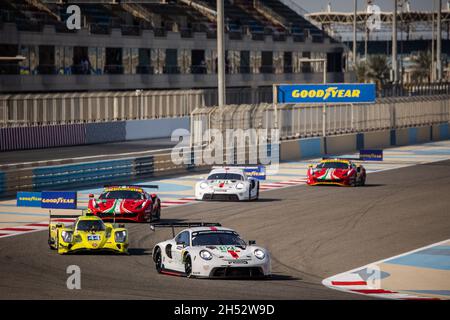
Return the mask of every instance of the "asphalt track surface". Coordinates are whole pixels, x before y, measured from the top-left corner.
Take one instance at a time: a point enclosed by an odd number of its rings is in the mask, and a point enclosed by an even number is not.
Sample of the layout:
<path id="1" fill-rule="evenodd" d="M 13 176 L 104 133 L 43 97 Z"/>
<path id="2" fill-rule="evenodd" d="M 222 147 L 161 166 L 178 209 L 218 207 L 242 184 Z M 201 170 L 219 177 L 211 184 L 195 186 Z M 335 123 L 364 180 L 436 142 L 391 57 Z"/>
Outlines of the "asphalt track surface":
<path id="1" fill-rule="evenodd" d="M 210 299 L 370 299 L 363 296 L 345 293 L 329 289 L 320 283 L 324 278 L 385 258 L 449 238 L 450 222 L 450 161 L 443 161 L 369 174 L 367 187 L 352 188 L 299 186 L 264 192 L 259 202 L 233 203 L 202 203 L 163 210 L 162 215 L 165 221 L 215 221 L 236 229 L 246 240 L 256 240 L 258 244 L 269 249 L 272 255 L 273 279 L 260 281 L 244 280 L 199 280 L 157 274 L 151 256 L 151 247 L 157 242 L 170 237 L 170 230 L 149 231 L 149 225 L 129 224 L 131 247 L 129 256 L 99 255 L 80 255 L 60 256 L 47 248 L 47 232 L 38 232 L 0 239 L 0 299 Z M 81 290 L 67 290 L 66 285 L 66 267 L 74 264 L 81 267 Z"/>
<path id="2" fill-rule="evenodd" d="M 48 161 L 58 159 L 68 159 L 78 157 L 86 157 L 104 155 L 111 155 L 121 153 L 139 152 L 152 151 L 172 148 L 179 142 L 172 142 L 170 138 L 162 138 L 156 139 L 139 140 L 120 142 L 74 146 L 37 149 L 0 152 L 0 165 L 26 162 L 43 161 Z"/>

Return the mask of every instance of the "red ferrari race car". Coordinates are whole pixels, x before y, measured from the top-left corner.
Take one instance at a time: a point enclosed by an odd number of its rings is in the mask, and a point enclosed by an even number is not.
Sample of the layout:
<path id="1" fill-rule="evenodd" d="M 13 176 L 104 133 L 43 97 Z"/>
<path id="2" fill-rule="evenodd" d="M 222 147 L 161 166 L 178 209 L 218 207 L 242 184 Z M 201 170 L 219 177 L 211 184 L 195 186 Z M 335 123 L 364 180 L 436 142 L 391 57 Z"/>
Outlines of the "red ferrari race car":
<path id="1" fill-rule="evenodd" d="M 95 199 L 93 193 L 89 195 L 88 209 L 95 215 L 98 216 L 104 220 L 112 220 L 142 222 L 150 222 L 160 219 L 161 211 L 161 202 L 156 194 L 150 194 L 145 191 L 144 188 L 158 188 L 158 186 L 150 185 L 138 185 L 134 186 L 128 185 L 126 186 L 106 186 L 98 199 Z"/>
<path id="2" fill-rule="evenodd" d="M 310 165 L 307 174 L 307 185 L 328 185 L 351 186 L 361 186 L 365 185 L 366 177 L 366 171 L 364 167 L 349 160 L 336 158 L 337 159 L 323 159 L 316 166 Z"/>

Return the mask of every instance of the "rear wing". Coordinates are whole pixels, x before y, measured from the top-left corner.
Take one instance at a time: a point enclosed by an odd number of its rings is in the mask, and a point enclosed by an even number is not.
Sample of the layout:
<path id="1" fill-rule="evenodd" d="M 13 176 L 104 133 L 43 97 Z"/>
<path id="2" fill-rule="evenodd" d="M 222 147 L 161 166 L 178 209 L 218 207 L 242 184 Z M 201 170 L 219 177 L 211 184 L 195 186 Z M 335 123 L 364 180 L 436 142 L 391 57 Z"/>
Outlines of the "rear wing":
<path id="1" fill-rule="evenodd" d="M 199 222 L 188 222 L 186 223 L 162 223 L 150 224 L 150 229 L 155 232 L 157 227 L 158 228 L 171 228 L 172 230 L 173 237 L 175 237 L 175 228 L 183 228 L 204 227 L 221 227 L 220 223 Z"/>
<path id="2" fill-rule="evenodd" d="M 81 214 L 72 215 L 64 214 L 53 214 L 51 210 L 49 210 L 49 225 L 52 221 L 52 219 L 76 219 L 80 217 L 81 216 L 85 216 L 92 215 L 89 210 L 82 210 Z"/>
<path id="3" fill-rule="evenodd" d="M 361 161 L 383 161 L 383 150 L 380 150 L 372 149 L 370 150 L 360 150 L 359 158 L 353 157 L 331 157 L 333 156 L 328 157 L 324 157 L 321 159 L 326 160 L 334 160 L 332 159 L 340 160 Z"/>
<path id="4" fill-rule="evenodd" d="M 257 178 L 255 179 L 262 180 L 266 180 L 266 170 L 265 166 L 261 165 L 246 166 L 238 165 L 228 165 L 224 166 L 215 166 L 211 168 L 214 169 L 225 169 L 229 167 L 231 168 L 235 168 L 243 170 L 244 174 L 248 177 Z"/>

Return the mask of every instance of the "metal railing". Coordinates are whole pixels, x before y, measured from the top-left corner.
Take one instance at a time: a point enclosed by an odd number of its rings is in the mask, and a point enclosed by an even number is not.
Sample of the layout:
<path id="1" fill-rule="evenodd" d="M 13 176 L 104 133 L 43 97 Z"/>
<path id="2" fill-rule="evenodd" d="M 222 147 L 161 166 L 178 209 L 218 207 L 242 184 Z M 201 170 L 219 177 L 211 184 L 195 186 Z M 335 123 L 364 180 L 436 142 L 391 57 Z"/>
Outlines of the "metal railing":
<path id="1" fill-rule="evenodd" d="M 32 126 L 43 125 L 66 124 L 96 122 L 104 122 L 140 119 L 151 119 L 189 116 L 194 109 L 200 107 L 217 105 L 217 89 L 203 89 L 201 90 L 171 90 L 159 91 L 143 90 L 116 92 L 68 93 L 0 95 L 0 127 Z M 272 88 L 232 88 L 227 91 L 227 102 L 234 104 L 257 103 L 272 101 Z"/>
<path id="2" fill-rule="evenodd" d="M 362 132 L 446 123 L 450 122 L 450 95 L 433 96 L 390 98 L 379 99 L 376 104 L 363 104 L 353 105 L 349 104 L 331 105 L 326 106 L 325 129 L 326 135 L 335 135 L 356 132 Z M 220 108 L 197 108 L 191 115 L 193 138 L 194 143 L 199 143 L 207 129 L 218 129 L 225 133 L 225 129 L 280 129 L 280 139 L 288 139 L 318 136 L 322 136 L 324 132 L 323 119 L 323 108 L 319 105 L 306 105 L 282 104 L 275 106 L 266 103 L 251 105 L 231 105 Z"/>

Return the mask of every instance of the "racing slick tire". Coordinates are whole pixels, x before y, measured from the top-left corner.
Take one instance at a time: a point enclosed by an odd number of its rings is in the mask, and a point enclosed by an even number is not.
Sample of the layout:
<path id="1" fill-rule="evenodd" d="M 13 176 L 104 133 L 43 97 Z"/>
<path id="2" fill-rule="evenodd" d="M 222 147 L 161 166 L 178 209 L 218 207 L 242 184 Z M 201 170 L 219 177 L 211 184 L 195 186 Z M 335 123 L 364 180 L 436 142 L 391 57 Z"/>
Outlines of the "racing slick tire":
<path id="1" fill-rule="evenodd" d="M 161 216 L 161 205 L 159 202 L 157 212 L 155 217 L 157 221 L 159 221 Z"/>
<path id="2" fill-rule="evenodd" d="M 50 227 L 49 225 L 48 240 L 48 244 L 50 249 L 52 250 L 56 250 L 57 246 L 57 244 L 53 245 L 52 246 L 50 232 Z"/>
<path id="3" fill-rule="evenodd" d="M 255 200 L 259 200 L 259 193 L 260 191 L 259 186 L 258 184 L 257 193 L 255 199 Z"/>
<path id="4" fill-rule="evenodd" d="M 190 278 L 192 275 L 192 261 L 190 255 L 187 255 L 185 259 L 185 271 L 186 277 Z"/>
<path id="5" fill-rule="evenodd" d="M 157 273 L 162 273 L 162 268 L 163 270 L 162 263 L 162 256 L 160 248 L 158 247 L 155 252 L 154 260 L 155 264 L 155 266 Z"/>

